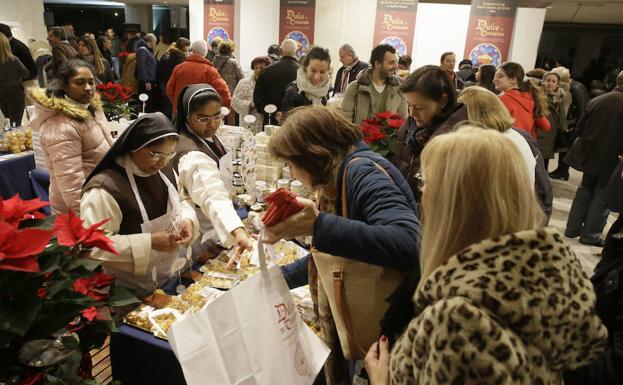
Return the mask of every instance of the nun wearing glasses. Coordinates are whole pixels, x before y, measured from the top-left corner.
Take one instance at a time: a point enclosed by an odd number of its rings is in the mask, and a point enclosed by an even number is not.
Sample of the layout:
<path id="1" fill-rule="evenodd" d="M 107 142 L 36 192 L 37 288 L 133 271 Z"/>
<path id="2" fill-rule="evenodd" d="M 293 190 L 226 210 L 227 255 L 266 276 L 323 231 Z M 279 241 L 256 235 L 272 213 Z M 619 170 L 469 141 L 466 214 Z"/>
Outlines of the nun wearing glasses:
<path id="1" fill-rule="evenodd" d="M 221 99 L 217 91 L 209 84 L 195 84 L 185 88 L 178 99 L 177 114 L 174 124 L 179 134 L 179 140 L 176 147 L 177 154 L 169 165 L 179 176 L 182 195 L 190 197 L 195 206 L 202 236 L 193 249 L 195 256 L 206 249 L 208 240 L 219 242 L 225 248 L 235 247 L 234 254 L 237 258 L 245 250 L 252 250 L 252 245 L 249 236 L 233 205 L 229 188 L 233 185 L 226 167 L 232 163 L 232 156 L 215 133 L 222 124 Z"/>
<path id="2" fill-rule="evenodd" d="M 179 135 L 166 116 L 159 112 L 142 115 L 127 128 L 88 177 L 83 188 L 81 203 L 81 214 L 87 226 L 111 218 L 102 227 L 113 242 L 119 256 L 99 250 L 93 251 L 89 258 L 101 260 L 105 272 L 117 276 L 117 284 L 135 290 L 137 295 L 144 296 L 153 291 L 154 286 L 162 287 L 183 268 L 178 260 L 179 247 L 188 247 L 199 237 L 199 225 L 194 209 L 190 203 L 180 199 L 176 177 L 172 170 L 164 168 L 176 154 L 175 149 Z"/>

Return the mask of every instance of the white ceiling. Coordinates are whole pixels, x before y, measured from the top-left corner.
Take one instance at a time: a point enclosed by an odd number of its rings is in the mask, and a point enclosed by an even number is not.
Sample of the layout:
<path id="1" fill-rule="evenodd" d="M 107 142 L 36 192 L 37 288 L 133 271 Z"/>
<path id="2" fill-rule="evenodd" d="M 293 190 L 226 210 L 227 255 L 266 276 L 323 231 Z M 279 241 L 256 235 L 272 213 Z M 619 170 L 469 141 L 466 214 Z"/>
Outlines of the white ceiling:
<path id="1" fill-rule="evenodd" d="M 623 0 L 518 0 L 519 7 L 530 7 L 547 8 L 546 22 L 582 23 L 617 24 L 623 25 Z M 113 2 L 121 2 L 128 4 L 151 4 L 188 5 L 188 0 L 117 0 Z M 469 4 L 471 0 L 420 0 L 420 2 L 429 3 L 440 3 Z M 364 0 L 367 1 L 377 1 L 375 0 Z M 113 0 L 104 0 L 111 2 Z"/>

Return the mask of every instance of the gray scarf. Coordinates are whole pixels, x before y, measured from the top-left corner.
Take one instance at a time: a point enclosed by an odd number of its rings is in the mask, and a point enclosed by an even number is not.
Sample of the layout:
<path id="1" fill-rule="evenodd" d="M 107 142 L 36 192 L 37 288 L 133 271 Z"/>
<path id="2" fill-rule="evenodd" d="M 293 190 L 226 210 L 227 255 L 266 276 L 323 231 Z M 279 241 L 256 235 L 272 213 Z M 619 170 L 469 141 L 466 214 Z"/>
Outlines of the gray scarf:
<path id="1" fill-rule="evenodd" d="M 312 106 L 323 106 L 322 99 L 327 96 L 330 86 L 330 77 L 328 77 L 323 83 L 318 86 L 314 86 L 307 78 L 303 67 L 300 67 L 297 72 L 296 84 L 298 85 L 299 93 L 304 92 L 307 99 L 312 102 Z"/>

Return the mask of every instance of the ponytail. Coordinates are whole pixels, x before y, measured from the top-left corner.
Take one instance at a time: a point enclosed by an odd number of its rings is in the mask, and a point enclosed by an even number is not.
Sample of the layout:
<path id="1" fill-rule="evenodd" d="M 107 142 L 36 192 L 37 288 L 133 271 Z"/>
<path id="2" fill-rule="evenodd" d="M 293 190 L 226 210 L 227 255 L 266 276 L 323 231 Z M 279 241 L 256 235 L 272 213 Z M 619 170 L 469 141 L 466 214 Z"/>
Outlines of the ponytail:
<path id="1" fill-rule="evenodd" d="M 548 110 L 547 98 L 541 87 L 532 79 L 525 80 L 525 73 L 523 68 L 520 64 L 513 62 L 505 62 L 498 67 L 510 78 L 514 78 L 517 80 L 519 92 L 530 92 L 534 101 L 534 105 L 535 105 L 533 113 L 534 117 L 541 117 L 546 115 Z"/>
<path id="2" fill-rule="evenodd" d="M 520 86 L 520 91 L 525 92 L 530 92 L 534 101 L 534 110 L 533 114 L 535 118 L 541 117 L 546 115 L 548 111 L 548 107 L 547 96 L 540 85 L 532 78 L 528 78 L 527 80 L 524 80 Z"/>

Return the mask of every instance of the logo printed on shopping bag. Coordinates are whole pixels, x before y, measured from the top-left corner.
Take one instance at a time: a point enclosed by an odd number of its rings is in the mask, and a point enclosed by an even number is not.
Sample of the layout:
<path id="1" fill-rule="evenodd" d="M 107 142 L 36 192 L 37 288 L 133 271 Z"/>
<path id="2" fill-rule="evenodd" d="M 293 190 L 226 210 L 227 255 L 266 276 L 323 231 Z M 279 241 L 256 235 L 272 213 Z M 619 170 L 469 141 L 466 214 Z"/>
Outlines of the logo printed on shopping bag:
<path id="1" fill-rule="evenodd" d="M 301 345 L 300 342 L 297 342 L 295 350 L 295 354 L 294 359 L 295 369 L 298 374 L 305 377 L 309 377 L 312 375 L 306 359 L 305 354 Z"/>
<path id="2" fill-rule="evenodd" d="M 292 330 L 294 325 L 296 308 L 295 303 L 291 302 L 286 305 L 284 302 L 274 306 L 277 312 L 279 328 L 282 335 Z"/>

